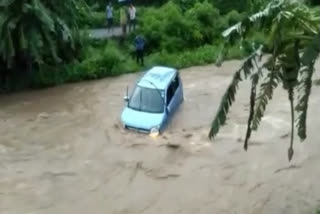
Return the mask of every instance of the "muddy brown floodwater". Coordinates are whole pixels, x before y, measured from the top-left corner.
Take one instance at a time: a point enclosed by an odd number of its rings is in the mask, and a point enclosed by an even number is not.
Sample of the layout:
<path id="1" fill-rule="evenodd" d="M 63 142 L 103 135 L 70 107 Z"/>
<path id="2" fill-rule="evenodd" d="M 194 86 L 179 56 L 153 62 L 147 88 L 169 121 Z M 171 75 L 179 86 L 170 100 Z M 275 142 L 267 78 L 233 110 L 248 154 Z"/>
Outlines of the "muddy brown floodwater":
<path id="1" fill-rule="evenodd" d="M 181 71 L 185 94 L 185 101 L 165 133 L 159 137 L 154 139 L 147 136 L 123 131 L 118 120 L 124 104 L 122 100 L 127 84 L 132 85 L 140 74 L 132 74 L 103 80 L 66 85 L 39 91 L 33 91 L 0 97 L 0 214 L 7 214 L 179 214 L 210 214 L 214 213 L 251 214 L 291 214 L 312 213 L 316 207 L 320 205 L 320 144 L 318 135 L 320 123 L 320 87 L 314 87 L 310 99 L 308 123 L 308 139 L 303 143 L 296 142 L 294 159 L 290 164 L 287 159 L 287 150 L 289 141 L 290 119 L 289 106 L 286 93 L 279 89 L 270 104 L 259 131 L 253 134 L 248 153 L 243 151 L 242 146 L 248 113 L 249 91 L 249 83 L 242 83 L 238 98 L 229 115 L 228 123 L 214 141 L 210 142 L 207 137 L 209 127 L 225 89 L 230 81 L 232 73 L 240 63 L 236 61 L 229 61 L 220 68 L 213 66 L 194 67 Z M 175 149 L 166 147 L 167 143 L 180 144 L 179 148 Z"/>

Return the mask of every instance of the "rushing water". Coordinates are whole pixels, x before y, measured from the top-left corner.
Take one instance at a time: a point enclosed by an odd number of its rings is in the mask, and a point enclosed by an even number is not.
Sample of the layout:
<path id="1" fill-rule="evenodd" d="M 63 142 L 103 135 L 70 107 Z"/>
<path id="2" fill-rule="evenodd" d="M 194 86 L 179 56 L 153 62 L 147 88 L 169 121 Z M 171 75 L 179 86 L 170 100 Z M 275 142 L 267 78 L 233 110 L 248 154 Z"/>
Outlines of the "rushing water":
<path id="1" fill-rule="evenodd" d="M 241 150 L 248 115 L 249 89 L 248 83 L 242 83 L 237 100 L 230 113 L 228 122 L 214 142 L 210 142 L 207 137 L 209 127 L 225 89 L 230 81 L 232 73 L 240 63 L 232 60 L 219 69 L 213 66 L 193 67 L 181 72 L 185 94 L 185 101 L 165 133 L 157 138 L 123 131 L 119 122 L 119 117 L 124 103 L 122 99 L 127 85 L 131 87 L 140 74 L 132 74 L 103 80 L 66 85 L 39 91 L 33 91 L 0 97 L 0 214 L 95 214 L 146 213 L 150 214 L 238 213 L 242 214 L 257 213 L 307 213 L 320 204 L 320 187 L 319 183 L 320 171 L 320 144 L 317 134 L 320 124 L 318 116 L 320 112 L 320 88 L 314 87 L 310 102 L 308 122 L 308 140 L 302 144 L 296 141 L 294 159 L 291 164 L 287 160 L 288 135 L 290 128 L 289 105 L 286 92 L 278 89 L 268 109 L 259 131 L 253 135 L 248 153 Z M 167 143 L 181 145 L 175 149 L 167 147 Z"/>

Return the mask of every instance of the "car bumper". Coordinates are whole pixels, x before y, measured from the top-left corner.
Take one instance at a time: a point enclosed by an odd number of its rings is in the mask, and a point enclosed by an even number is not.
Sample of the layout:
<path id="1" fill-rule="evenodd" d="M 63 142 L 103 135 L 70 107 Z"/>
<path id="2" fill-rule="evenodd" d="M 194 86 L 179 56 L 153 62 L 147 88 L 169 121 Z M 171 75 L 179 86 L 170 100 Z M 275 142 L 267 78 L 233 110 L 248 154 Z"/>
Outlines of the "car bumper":
<path id="1" fill-rule="evenodd" d="M 124 128 L 128 130 L 141 133 L 150 134 L 150 130 L 148 129 L 139 128 L 131 126 L 125 125 L 124 124 Z"/>

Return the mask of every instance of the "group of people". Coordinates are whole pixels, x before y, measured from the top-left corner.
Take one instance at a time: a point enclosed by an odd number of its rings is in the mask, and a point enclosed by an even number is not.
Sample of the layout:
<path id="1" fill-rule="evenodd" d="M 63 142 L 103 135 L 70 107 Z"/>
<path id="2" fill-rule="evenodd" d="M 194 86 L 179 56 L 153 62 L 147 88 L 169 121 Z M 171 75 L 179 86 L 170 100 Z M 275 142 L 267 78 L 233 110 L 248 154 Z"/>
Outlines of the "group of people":
<path id="1" fill-rule="evenodd" d="M 120 9 L 120 23 L 122 31 L 122 35 L 126 37 L 127 31 L 127 27 L 129 28 L 129 32 L 131 32 L 135 31 L 136 27 L 136 9 L 133 4 L 130 4 L 129 7 L 123 6 Z M 136 58 L 137 63 L 143 66 L 144 64 L 144 56 L 145 40 L 143 36 L 141 35 L 137 35 L 134 41 Z M 106 8 L 106 15 L 108 28 L 113 34 L 113 8 L 111 2 L 109 2 Z"/>
<path id="2" fill-rule="evenodd" d="M 129 28 L 129 32 L 135 31 L 136 25 L 136 9 L 133 4 L 131 4 L 127 7 L 128 6 L 122 6 L 120 9 L 120 23 L 122 31 L 122 35 L 125 36 L 127 32 L 127 27 Z M 113 8 L 111 2 L 109 2 L 106 8 L 107 25 L 109 30 L 112 32 L 113 26 Z"/>

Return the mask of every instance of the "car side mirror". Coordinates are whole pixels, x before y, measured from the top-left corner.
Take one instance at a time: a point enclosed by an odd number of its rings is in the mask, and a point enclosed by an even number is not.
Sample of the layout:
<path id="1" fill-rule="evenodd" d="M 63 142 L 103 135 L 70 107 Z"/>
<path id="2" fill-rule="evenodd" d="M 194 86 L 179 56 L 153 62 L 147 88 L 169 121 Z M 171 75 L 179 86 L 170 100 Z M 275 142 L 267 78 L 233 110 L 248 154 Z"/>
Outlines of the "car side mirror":
<path id="1" fill-rule="evenodd" d="M 126 96 L 123 97 L 125 98 L 123 98 L 125 102 L 129 102 L 129 98 L 128 91 L 129 90 L 127 85 L 126 92 Z"/>

